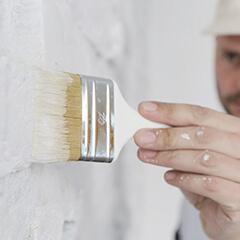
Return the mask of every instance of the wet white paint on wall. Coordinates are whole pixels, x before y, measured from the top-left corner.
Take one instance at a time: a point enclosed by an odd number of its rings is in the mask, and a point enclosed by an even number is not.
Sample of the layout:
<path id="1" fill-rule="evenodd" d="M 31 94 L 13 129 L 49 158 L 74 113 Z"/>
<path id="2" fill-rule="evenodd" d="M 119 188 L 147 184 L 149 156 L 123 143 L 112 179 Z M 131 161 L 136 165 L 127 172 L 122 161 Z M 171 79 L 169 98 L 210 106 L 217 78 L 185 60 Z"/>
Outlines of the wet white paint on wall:
<path id="1" fill-rule="evenodd" d="M 136 148 L 132 142 L 127 145 L 116 163 L 110 164 L 73 163 L 29 164 L 31 151 L 34 107 L 34 78 L 32 66 L 111 78 L 117 81 L 122 93 L 130 104 L 135 107 L 139 101 L 153 98 L 157 89 L 165 89 L 172 84 L 156 76 L 152 78 L 160 59 L 166 59 L 167 55 L 164 51 L 161 58 L 153 57 L 155 50 L 153 46 L 158 35 L 159 42 L 162 38 L 161 34 L 154 36 L 152 26 L 159 27 L 157 22 L 162 23 L 162 17 L 168 18 L 167 10 L 173 3 L 168 1 L 142 0 L 138 1 L 120 0 L 110 1 L 68 0 L 0 0 L 0 7 L 0 234 L 0 240 L 32 239 L 37 240 L 80 240 L 93 240 L 97 239 L 112 240 L 122 240 L 171 239 L 177 226 L 180 195 L 178 191 L 164 183 L 163 178 L 164 169 L 144 164 L 137 160 Z M 182 3 L 182 7 L 178 9 L 182 17 L 189 13 Z M 175 97 L 169 92 L 169 101 L 177 100 L 179 95 L 174 91 Z M 205 15 L 208 1 L 205 0 L 202 8 Z M 199 6 L 195 4 L 193 15 L 199 10 Z M 160 92 L 157 98 L 161 101 L 161 95 L 167 96 Z M 179 82 L 179 69 L 175 76 Z M 203 18 L 199 14 L 199 22 Z M 189 31 L 193 28 L 189 24 Z M 195 49 L 194 44 L 190 48 Z M 160 11 L 160 16 L 156 9 Z"/>

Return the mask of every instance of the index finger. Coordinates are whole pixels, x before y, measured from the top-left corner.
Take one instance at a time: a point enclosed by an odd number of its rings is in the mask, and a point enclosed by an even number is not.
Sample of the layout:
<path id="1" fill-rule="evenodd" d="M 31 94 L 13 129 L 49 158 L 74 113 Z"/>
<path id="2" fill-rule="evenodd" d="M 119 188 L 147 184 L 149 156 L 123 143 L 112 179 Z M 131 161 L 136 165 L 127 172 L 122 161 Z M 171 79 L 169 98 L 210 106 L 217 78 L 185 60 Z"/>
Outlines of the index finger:
<path id="1" fill-rule="evenodd" d="M 207 108 L 195 105 L 185 104 L 168 103 L 152 102 L 142 102 L 139 106 L 139 113 L 144 117 L 152 121 L 161 123 L 166 124 L 172 126 L 205 126 L 233 133 L 240 133 L 240 120 L 238 117 L 232 116 L 228 114 L 223 113 Z"/>

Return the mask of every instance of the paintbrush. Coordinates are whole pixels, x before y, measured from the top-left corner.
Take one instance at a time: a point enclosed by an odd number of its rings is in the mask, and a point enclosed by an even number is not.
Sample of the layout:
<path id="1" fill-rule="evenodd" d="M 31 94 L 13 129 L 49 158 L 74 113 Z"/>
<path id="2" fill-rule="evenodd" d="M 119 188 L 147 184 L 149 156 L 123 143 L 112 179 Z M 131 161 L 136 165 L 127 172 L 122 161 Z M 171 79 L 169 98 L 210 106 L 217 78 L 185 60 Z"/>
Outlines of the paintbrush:
<path id="1" fill-rule="evenodd" d="M 111 162 L 116 160 L 124 144 L 141 128 L 162 128 L 166 127 L 165 125 L 148 121 L 128 105 L 122 96 L 117 85 L 113 80 L 64 72 L 48 71 L 39 70 L 36 77 L 35 112 L 33 142 L 31 162 L 41 162 L 39 163 L 61 161 L 79 161 Z"/>

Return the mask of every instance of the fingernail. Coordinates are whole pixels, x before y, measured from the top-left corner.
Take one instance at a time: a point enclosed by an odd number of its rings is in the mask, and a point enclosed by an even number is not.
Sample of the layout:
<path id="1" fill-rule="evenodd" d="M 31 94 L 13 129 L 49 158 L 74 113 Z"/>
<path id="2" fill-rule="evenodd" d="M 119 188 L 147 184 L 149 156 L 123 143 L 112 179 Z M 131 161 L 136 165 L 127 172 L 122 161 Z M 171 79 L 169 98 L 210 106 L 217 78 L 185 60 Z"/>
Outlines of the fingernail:
<path id="1" fill-rule="evenodd" d="M 156 140 L 156 134 L 152 133 L 154 132 L 148 131 L 144 131 L 141 133 L 140 140 L 141 142 L 145 144 L 152 143 Z"/>
<path id="2" fill-rule="evenodd" d="M 156 156 L 157 152 L 155 151 L 148 150 L 140 149 L 140 155 L 141 155 L 143 159 L 147 159 L 152 158 Z"/>
<path id="3" fill-rule="evenodd" d="M 176 178 L 176 173 L 174 172 L 167 172 L 165 175 L 166 180 L 172 180 Z"/>
<path id="4" fill-rule="evenodd" d="M 144 111 L 153 112 L 151 111 L 156 111 L 158 107 L 157 104 L 150 102 L 144 102 L 143 101 L 142 106 L 144 110 Z"/>

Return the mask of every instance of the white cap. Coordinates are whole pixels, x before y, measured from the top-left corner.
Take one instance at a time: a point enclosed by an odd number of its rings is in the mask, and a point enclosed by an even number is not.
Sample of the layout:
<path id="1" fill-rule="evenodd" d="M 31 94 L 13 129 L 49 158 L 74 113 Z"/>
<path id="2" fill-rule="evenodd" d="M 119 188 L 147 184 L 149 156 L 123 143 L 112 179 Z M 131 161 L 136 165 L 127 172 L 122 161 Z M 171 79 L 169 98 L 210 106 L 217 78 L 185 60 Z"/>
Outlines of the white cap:
<path id="1" fill-rule="evenodd" d="M 240 35 L 240 0 L 219 0 L 215 16 L 215 18 L 212 25 L 205 30 L 204 33 L 215 35 Z"/>

